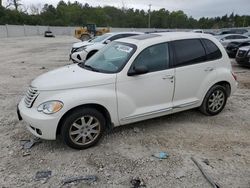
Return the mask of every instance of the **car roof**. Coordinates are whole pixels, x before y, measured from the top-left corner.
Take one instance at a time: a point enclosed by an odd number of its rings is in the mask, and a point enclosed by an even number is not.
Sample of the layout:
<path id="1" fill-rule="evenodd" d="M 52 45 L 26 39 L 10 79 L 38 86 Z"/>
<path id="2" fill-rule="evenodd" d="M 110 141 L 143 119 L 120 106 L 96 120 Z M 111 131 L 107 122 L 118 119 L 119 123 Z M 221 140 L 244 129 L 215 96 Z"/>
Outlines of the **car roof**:
<path id="1" fill-rule="evenodd" d="M 110 32 L 105 34 L 109 34 L 114 35 L 123 34 L 145 34 L 141 32 L 129 31 L 125 32 L 127 31 L 123 32 Z"/>
<path id="2" fill-rule="evenodd" d="M 145 34 L 141 32 L 127 31 L 129 32 L 110 32 L 104 34 L 104 35 L 96 36 L 98 37 L 102 37 L 105 35 L 108 35 L 100 41 L 98 42 L 102 42 L 106 40 L 107 40 L 116 35 L 123 34 L 137 34 L 135 35 Z M 91 38 L 90 40 L 92 40 Z"/>
<path id="3" fill-rule="evenodd" d="M 237 45 L 245 44 L 249 43 L 250 45 L 250 39 L 247 41 L 242 41 L 244 42 L 240 41 L 234 41 L 229 43 L 228 45 L 233 44 L 239 44 Z"/>
<path id="4" fill-rule="evenodd" d="M 200 33 L 188 32 L 160 32 L 156 33 L 152 33 L 135 36 L 124 38 L 116 40 L 116 41 L 135 44 L 141 45 L 149 43 L 150 44 L 155 44 L 168 41 L 185 39 L 200 38 L 204 37 L 205 38 L 214 38 L 212 35 Z"/>
<path id="5" fill-rule="evenodd" d="M 217 35 L 220 37 L 235 36 L 240 36 L 238 35 L 242 36 L 246 36 L 243 34 L 225 34 L 223 35 Z"/>

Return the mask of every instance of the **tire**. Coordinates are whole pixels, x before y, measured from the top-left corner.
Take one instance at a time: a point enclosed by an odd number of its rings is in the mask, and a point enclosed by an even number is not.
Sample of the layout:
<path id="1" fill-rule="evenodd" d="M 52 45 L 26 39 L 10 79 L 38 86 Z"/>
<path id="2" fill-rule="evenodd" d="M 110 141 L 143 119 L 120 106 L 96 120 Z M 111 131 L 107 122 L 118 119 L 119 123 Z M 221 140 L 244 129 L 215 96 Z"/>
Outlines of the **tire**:
<path id="1" fill-rule="evenodd" d="M 80 38 L 81 41 L 86 41 L 90 39 L 91 37 L 87 34 L 82 34 Z"/>
<path id="2" fill-rule="evenodd" d="M 220 85 L 214 85 L 207 93 L 200 108 L 199 108 L 202 113 L 209 116 L 213 116 L 219 114 L 224 108 L 226 104 L 228 96 L 227 95 L 226 88 Z"/>
<path id="3" fill-rule="evenodd" d="M 80 108 L 73 111 L 69 114 L 67 116 L 62 123 L 61 134 L 62 137 L 65 144 L 72 148 L 77 149 L 85 149 L 95 145 L 100 139 L 103 134 L 106 123 L 104 116 L 98 111 L 92 108 Z"/>

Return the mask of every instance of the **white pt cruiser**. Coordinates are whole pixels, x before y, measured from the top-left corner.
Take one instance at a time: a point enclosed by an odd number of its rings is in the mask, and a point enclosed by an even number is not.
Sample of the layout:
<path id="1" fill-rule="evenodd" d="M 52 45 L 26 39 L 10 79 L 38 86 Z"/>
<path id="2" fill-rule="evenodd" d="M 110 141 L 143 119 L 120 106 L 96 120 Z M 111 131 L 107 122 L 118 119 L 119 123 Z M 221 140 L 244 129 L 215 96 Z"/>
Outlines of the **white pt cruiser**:
<path id="1" fill-rule="evenodd" d="M 230 95 L 235 91 L 237 86 L 236 77 L 233 73 L 229 59 L 222 45 L 213 37 L 205 34 L 189 33 L 172 33 L 145 34 L 117 40 L 109 44 L 84 63 L 70 65 L 51 71 L 40 76 L 33 81 L 26 95 L 18 105 L 18 116 L 27 122 L 27 129 L 36 136 L 44 139 L 53 140 L 60 134 L 67 145 L 73 148 L 82 149 L 89 147 L 97 143 L 105 129 L 165 115 L 198 107 L 205 115 L 216 115 L 222 111 Z"/>

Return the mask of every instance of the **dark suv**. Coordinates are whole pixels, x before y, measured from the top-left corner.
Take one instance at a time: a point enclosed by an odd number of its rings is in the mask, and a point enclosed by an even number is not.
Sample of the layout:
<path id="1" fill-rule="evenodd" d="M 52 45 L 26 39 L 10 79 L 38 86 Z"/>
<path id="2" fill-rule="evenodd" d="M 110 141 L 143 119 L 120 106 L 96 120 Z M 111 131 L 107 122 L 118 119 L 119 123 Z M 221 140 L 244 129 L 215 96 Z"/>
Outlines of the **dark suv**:
<path id="1" fill-rule="evenodd" d="M 233 41 L 235 42 L 232 42 L 227 45 L 226 50 L 230 58 L 235 58 L 237 53 L 239 49 L 240 48 L 246 46 L 250 46 L 250 41 L 246 42 L 239 42 Z"/>
<path id="2" fill-rule="evenodd" d="M 249 46 L 245 46 L 240 48 L 239 49 L 236 55 L 236 59 L 237 63 L 244 66 L 249 66 L 250 68 L 250 44 Z"/>

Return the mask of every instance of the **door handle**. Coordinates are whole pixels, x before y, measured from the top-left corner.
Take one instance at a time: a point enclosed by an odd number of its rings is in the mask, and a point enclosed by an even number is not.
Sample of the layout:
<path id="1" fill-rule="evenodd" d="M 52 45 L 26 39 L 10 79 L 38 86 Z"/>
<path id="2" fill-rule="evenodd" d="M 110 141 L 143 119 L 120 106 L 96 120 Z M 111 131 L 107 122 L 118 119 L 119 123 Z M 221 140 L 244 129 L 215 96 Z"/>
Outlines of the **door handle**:
<path id="1" fill-rule="evenodd" d="M 210 72 L 214 70 L 214 68 L 212 67 L 208 67 L 203 71 L 208 72 Z"/>
<path id="2" fill-rule="evenodd" d="M 172 75 L 167 75 L 162 78 L 164 80 L 168 79 L 173 80 L 174 78 L 174 76 Z"/>

